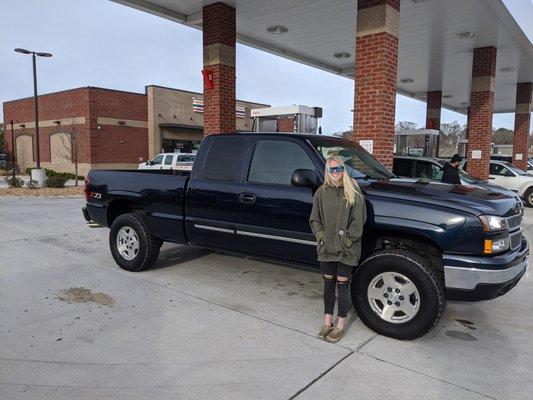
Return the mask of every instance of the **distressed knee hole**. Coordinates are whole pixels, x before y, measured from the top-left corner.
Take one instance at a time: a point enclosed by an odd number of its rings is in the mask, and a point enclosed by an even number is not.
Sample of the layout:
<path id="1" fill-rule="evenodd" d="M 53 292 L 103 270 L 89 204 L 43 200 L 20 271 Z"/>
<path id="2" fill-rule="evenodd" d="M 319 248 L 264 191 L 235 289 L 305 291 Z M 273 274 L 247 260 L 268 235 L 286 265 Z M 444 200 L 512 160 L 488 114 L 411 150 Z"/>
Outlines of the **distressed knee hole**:
<path id="1" fill-rule="evenodd" d="M 338 277 L 337 280 L 337 285 L 344 285 L 348 283 L 348 278 L 340 277 Z"/>
<path id="2" fill-rule="evenodd" d="M 331 281 L 333 280 L 333 276 L 331 275 L 323 275 L 324 280 Z"/>

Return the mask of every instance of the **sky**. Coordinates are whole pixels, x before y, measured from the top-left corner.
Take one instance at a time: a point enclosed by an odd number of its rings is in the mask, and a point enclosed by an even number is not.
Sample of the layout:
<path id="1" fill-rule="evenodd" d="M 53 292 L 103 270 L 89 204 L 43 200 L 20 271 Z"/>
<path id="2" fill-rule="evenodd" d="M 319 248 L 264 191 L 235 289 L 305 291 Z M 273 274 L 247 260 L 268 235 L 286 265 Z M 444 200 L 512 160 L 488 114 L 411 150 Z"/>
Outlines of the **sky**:
<path id="1" fill-rule="evenodd" d="M 38 58 L 38 72 L 39 94 L 85 86 L 96 86 L 143 93 L 146 85 L 160 85 L 198 92 L 202 91 L 202 35 L 200 31 L 106 0 L 1 0 L 0 13 L 2 20 L 0 27 L 0 102 L 33 95 L 31 58 L 12 51 L 17 47 L 53 53 L 53 58 Z M 244 46 L 237 45 L 237 98 L 279 106 L 297 104 L 323 107 L 324 113 L 321 123 L 325 134 L 347 129 L 352 125 L 353 93 L 353 81 L 342 77 Z M 413 121 L 422 127 L 425 123 L 425 103 L 402 96 L 397 96 L 396 121 Z M 503 0 L 528 37 L 533 42 L 533 0 Z M 515 114 L 496 114 L 492 126 L 513 129 Z M 442 123 L 456 121 L 466 124 L 466 117 L 458 113 L 442 110 Z M 0 109 L 0 121 L 4 117 Z"/>

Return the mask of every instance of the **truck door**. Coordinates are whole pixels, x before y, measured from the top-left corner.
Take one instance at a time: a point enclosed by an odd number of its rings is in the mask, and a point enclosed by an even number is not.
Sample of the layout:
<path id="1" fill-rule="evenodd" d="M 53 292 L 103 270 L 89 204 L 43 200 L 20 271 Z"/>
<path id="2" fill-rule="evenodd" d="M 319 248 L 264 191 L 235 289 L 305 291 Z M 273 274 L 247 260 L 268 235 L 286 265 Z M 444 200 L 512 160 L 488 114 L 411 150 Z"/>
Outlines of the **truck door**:
<path id="1" fill-rule="evenodd" d="M 238 244 L 241 251 L 268 257 L 308 264 L 316 264 L 316 242 L 308 223 L 313 201 L 313 189 L 306 187 L 291 186 L 292 173 L 297 169 L 317 170 L 312 160 L 310 150 L 305 148 L 299 140 L 278 137 L 256 139 L 248 170 L 241 187 L 236 229 Z"/>
<path id="2" fill-rule="evenodd" d="M 191 243 L 213 248 L 220 248 L 226 250 L 237 250 L 235 231 L 235 217 L 240 205 L 239 198 L 241 191 L 240 184 L 245 173 L 243 168 L 245 156 L 249 152 L 247 148 L 249 141 L 247 137 L 216 137 L 207 139 L 205 144 L 207 148 L 201 159 L 197 158 L 191 176 L 186 198 L 186 229 Z"/>

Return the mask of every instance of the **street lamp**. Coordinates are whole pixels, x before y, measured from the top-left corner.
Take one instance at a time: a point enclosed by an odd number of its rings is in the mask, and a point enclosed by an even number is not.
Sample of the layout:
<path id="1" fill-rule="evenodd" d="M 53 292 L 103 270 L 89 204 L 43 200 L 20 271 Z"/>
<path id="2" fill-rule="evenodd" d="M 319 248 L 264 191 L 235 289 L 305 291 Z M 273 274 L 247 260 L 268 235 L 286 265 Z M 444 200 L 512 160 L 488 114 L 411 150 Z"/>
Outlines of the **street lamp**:
<path id="1" fill-rule="evenodd" d="M 45 57 L 52 57 L 52 54 L 44 52 L 35 52 L 20 48 L 17 48 L 13 50 L 18 53 L 27 54 L 32 54 L 33 73 L 34 95 L 35 119 L 36 142 L 37 164 L 37 169 L 41 170 L 40 169 L 40 144 L 38 110 L 37 80 L 36 67 L 36 56 Z M 37 174 L 39 184 L 42 188 L 44 186 L 45 178 L 44 180 L 45 174 L 40 171 Z"/>

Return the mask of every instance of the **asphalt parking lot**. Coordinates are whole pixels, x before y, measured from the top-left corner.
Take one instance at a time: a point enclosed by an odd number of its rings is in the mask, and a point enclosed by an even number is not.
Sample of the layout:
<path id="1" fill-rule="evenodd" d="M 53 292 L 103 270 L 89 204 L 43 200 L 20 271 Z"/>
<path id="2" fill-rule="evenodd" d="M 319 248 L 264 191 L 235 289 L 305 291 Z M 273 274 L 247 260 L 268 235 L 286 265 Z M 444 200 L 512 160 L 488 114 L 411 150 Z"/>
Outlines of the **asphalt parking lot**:
<path id="1" fill-rule="evenodd" d="M 81 198 L 0 199 L 0 399 L 291 399 L 346 398 L 380 399 L 530 399 L 533 392 L 533 314 L 527 295 L 533 292 L 532 277 L 527 275 L 509 294 L 495 300 L 472 304 L 450 303 L 440 323 L 431 333 L 416 341 L 404 342 L 379 336 L 365 327 L 354 314 L 350 313 L 347 335 L 337 345 L 315 339 L 322 319 L 321 276 L 313 271 L 209 252 L 198 248 L 165 244 L 155 269 L 140 273 L 127 273 L 115 265 L 107 246 L 108 229 L 86 229 L 80 210 L 84 202 Z M 524 233 L 532 242 L 533 210 L 527 208 Z"/>

